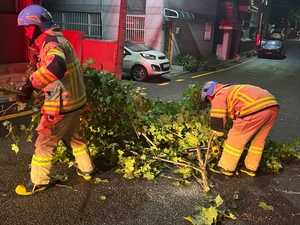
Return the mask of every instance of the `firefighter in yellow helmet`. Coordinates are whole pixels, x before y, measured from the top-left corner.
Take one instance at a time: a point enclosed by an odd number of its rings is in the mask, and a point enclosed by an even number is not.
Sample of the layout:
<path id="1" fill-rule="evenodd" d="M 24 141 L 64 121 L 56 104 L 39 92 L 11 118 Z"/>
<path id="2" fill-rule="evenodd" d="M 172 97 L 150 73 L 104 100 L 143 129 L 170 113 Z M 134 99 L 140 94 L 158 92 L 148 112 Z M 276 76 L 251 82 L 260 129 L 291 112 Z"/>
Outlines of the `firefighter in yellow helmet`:
<path id="1" fill-rule="evenodd" d="M 242 154 L 247 143 L 250 142 L 250 146 L 243 165 L 240 170 L 250 176 L 254 177 L 261 159 L 266 139 L 278 116 L 279 106 L 274 96 L 267 91 L 259 87 L 251 85 L 234 85 L 224 84 L 214 81 L 209 81 L 203 85 L 201 92 L 202 100 L 211 102 L 210 121 L 211 128 L 214 134 L 218 136 L 223 136 L 224 129 L 227 118 L 233 119 L 233 125 L 229 131 L 227 139 L 224 143 L 223 151 L 218 164 L 210 168 L 211 171 L 217 173 L 229 176 L 233 175 Z"/>
<path id="2" fill-rule="evenodd" d="M 19 89 L 26 94 L 25 98 L 29 99 L 34 90 L 42 90 L 44 94 L 44 103 L 41 109 L 43 115 L 36 129 L 38 136 L 35 145 L 35 151 L 32 158 L 31 165 L 31 177 L 30 182 L 26 185 L 18 185 L 15 190 L 18 195 L 31 195 L 39 191 L 45 190 L 49 186 L 50 178 L 50 172 L 55 151 L 59 141 L 62 140 L 68 148 L 71 148 L 78 167 L 77 174 L 86 180 L 90 180 L 93 172 L 95 172 L 84 138 L 79 135 L 80 121 L 80 111 L 86 103 L 86 94 L 81 65 L 70 43 L 64 37 L 59 27 L 54 22 L 49 12 L 44 8 L 38 5 L 30 5 L 23 9 L 18 16 L 18 25 L 24 27 L 30 49 L 35 53 L 34 55 L 36 70 L 32 73 L 27 82 Z M 19 96 L 19 100 L 23 101 L 22 96 Z"/>

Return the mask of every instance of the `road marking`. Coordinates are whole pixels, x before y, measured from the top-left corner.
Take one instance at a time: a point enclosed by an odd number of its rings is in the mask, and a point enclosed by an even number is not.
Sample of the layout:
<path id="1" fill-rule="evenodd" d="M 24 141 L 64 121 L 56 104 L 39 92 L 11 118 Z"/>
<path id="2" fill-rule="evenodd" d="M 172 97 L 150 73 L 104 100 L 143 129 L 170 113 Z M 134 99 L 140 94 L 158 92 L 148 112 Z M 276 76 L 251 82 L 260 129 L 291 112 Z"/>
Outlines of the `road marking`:
<path id="1" fill-rule="evenodd" d="M 176 81 L 177 82 L 181 82 L 185 80 L 181 78 L 174 81 Z"/>
<path id="2" fill-rule="evenodd" d="M 136 89 L 137 91 L 146 90 L 149 88 L 147 87 L 137 87 Z"/>
<path id="3" fill-rule="evenodd" d="M 0 117 L 0 121 L 6 120 L 14 118 L 23 116 L 32 114 L 34 112 L 31 110 L 27 110 L 29 111 L 25 111 L 17 113 L 7 115 L 3 116 Z"/>
<path id="4" fill-rule="evenodd" d="M 161 86 L 164 86 L 170 84 L 167 82 L 163 83 L 157 85 Z"/>
<path id="5" fill-rule="evenodd" d="M 242 63 L 234 65 L 235 66 L 231 66 L 227 68 L 225 68 L 218 70 L 202 74 L 194 75 L 196 76 L 191 76 L 191 78 L 196 78 L 209 75 L 211 74 L 220 72 L 225 71 L 232 68 L 236 67 L 251 61 L 257 58 L 253 58 L 253 59 L 248 60 Z"/>

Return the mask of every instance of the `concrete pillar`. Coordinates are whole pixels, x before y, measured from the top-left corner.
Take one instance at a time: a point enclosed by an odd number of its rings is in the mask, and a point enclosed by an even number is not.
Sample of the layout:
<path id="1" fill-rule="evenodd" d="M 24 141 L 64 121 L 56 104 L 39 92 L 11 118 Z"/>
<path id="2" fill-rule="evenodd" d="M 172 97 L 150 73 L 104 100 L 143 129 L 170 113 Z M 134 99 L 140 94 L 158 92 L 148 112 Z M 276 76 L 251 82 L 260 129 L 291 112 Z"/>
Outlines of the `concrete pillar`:
<path id="1" fill-rule="evenodd" d="M 224 30 L 223 36 L 223 40 L 222 44 L 217 45 L 217 50 L 216 54 L 219 60 L 222 61 L 227 61 L 228 59 L 229 52 L 231 44 L 231 42 L 232 30 Z"/>

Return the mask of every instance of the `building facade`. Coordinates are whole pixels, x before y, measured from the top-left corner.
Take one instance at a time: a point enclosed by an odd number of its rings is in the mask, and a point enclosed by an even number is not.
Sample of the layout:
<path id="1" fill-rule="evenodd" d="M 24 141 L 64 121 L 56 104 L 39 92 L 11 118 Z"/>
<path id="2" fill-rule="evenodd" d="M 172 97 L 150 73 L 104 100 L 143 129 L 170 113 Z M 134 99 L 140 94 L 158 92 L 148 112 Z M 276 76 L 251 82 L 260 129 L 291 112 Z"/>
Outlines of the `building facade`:
<path id="1" fill-rule="evenodd" d="M 213 36 L 215 23 L 217 0 L 191 0 L 187 1 L 183 0 L 127 0 L 127 12 L 125 39 L 134 41 L 149 46 L 166 54 L 170 61 L 178 54 L 189 54 L 199 58 L 212 53 L 213 41 Z M 84 31 L 87 38 L 105 40 L 117 41 L 118 36 L 120 0 L 96 0 L 92 1 L 74 0 L 43 0 L 42 5 L 50 11 L 55 20 L 63 29 Z"/>
<path id="2" fill-rule="evenodd" d="M 226 60 L 232 58 L 244 48 L 241 44 L 242 38 L 253 38 L 253 34 L 256 33 L 258 21 L 258 11 L 256 6 L 261 0 L 172 0 L 127 0 L 125 34 L 125 39 L 134 41 L 149 46 L 154 49 L 164 52 L 171 62 L 179 54 L 188 54 L 198 58 L 211 54 L 217 54 L 221 60 Z M 45 0 L 41 1 L 23 0 L 2 0 L 0 4 L 0 17 L 5 23 L 0 24 L 0 28 L 5 31 L 1 38 L 0 45 L 1 52 L 18 52 L 18 54 L 0 54 L 0 64 L 5 64 L 23 62 L 27 61 L 25 37 L 23 29 L 17 26 L 16 19 L 19 12 L 26 6 L 34 3 L 40 4 L 49 10 L 53 16 L 56 23 L 60 25 L 63 30 L 75 30 L 84 32 L 86 39 L 102 40 L 106 41 L 117 42 L 118 40 L 120 9 L 121 0 Z M 251 49 L 252 43 L 249 45 Z"/>

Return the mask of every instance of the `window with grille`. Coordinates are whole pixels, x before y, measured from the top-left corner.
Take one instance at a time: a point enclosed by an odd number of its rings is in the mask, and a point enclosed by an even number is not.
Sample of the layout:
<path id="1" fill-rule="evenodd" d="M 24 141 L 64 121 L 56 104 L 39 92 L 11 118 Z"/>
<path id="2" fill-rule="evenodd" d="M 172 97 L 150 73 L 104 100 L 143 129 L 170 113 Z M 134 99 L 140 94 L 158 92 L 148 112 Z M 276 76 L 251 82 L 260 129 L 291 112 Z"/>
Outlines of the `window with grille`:
<path id="1" fill-rule="evenodd" d="M 67 12 L 50 12 L 52 16 L 54 21 L 64 30 L 74 30 L 81 31 L 85 33 L 85 37 L 89 38 L 98 39 L 102 39 L 101 22 L 101 14 L 99 13 L 89 13 Z"/>
<path id="2" fill-rule="evenodd" d="M 128 0 L 127 5 L 127 10 L 130 11 L 136 11 L 145 12 L 146 0 Z"/>
<path id="3" fill-rule="evenodd" d="M 204 35 L 204 40 L 208 40 L 207 41 L 211 40 L 212 25 L 212 21 L 208 21 L 210 22 L 205 22 Z"/>
<path id="4" fill-rule="evenodd" d="M 143 15 L 127 15 L 126 20 L 126 40 L 128 40 L 139 43 L 144 43 L 145 25 L 145 16 Z"/>

